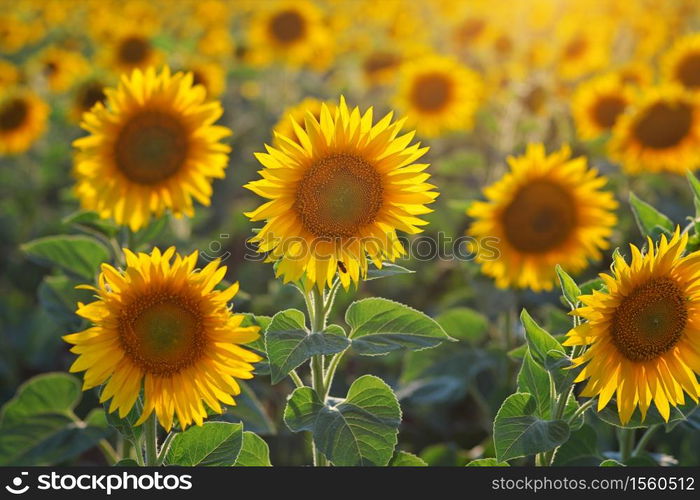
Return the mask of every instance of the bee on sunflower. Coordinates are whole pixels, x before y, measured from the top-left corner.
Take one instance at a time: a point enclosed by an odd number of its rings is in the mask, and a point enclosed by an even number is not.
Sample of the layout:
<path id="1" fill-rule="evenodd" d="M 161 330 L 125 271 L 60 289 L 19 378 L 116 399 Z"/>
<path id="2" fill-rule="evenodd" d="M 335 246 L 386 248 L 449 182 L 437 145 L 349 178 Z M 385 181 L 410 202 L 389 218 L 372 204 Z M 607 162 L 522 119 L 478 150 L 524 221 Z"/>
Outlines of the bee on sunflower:
<path id="1" fill-rule="evenodd" d="M 542 144 L 530 144 L 524 156 L 509 158 L 510 172 L 483 191 L 488 201 L 473 202 L 466 213 L 475 220 L 466 233 L 480 240 L 487 237 L 496 238 L 500 257 L 494 260 L 477 253 L 476 259 L 481 265 L 483 273 L 495 279 L 497 287 L 529 288 L 535 291 L 551 290 L 556 280 L 555 265 L 560 264 L 567 272 L 575 273 L 585 269 L 589 259 L 600 258 L 602 249 L 608 248 L 612 229 L 617 221 L 614 211 L 618 205 L 611 193 L 601 189 L 608 180 L 587 166 L 585 157 L 571 159 L 571 150 L 567 147 L 548 155 Z"/>
<path id="2" fill-rule="evenodd" d="M 700 396 L 700 385 L 697 380 L 700 368 L 700 290 L 697 285 L 697 277 L 700 273 L 700 251 L 684 254 L 689 236 L 677 229 L 669 239 L 663 234 L 658 246 L 649 238 L 645 255 L 636 245 L 630 245 L 631 259 L 629 263 L 617 252 L 614 256 L 612 274 L 600 274 L 606 289 L 578 297 L 583 306 L 572 312 L 586 321 L 569 332 L 564 346 L 586 346 L 584 353 L 573 360 L 573 365 L 583 367 L 575 382 L 588 381 L 581 396 L 598 398 L 598 411 L 602 410 L 614 395 L 621 423 L 627 423 L 638 406 L 643 421 L 652 401 L 663 418 L 668 422 L 671 408 L 685 403 L 685 393 L 697 403 Z"/>
<path id="3" fill-rule="evenodd" d="M 206 101 L 206 93 L 202 85 L 194 85 L 192 73 L 171 73 L 167 66 L 158 74 L 152 67 L 144 72 L 137 70 L 123 77 L 117 89 L 105 89 L 106 104 L 98 103 L 83 117 L 82 127 L 91 134 L 73 142 L 77 150 L 74 172 L 77 182 L 75 191 L 84 209 L 95 210 L 103 218 L 110 218 L 135 230 L 145 226 L 152 215 L 160 216 L 168 208 L 177 217 L 194 215 L 193 198 L 206 206 L 210 203 L 212 178 L 224 178 L 230 148 L 219 141 L 232 133 L 228 128 L 214 124 L 224 111 L 218 101 Z"/>
<path id="4" fill-rule="evenodd" d="M 614 126 L 611 140 L 609 144 L 610 156 L 621 164 L 624 170 L 631 174 L 666 171 L 680 173 L 697 168 L 700 164 L 700 98 L 679 86 L 670 84 L 648 89 L 633 102 L 627 112 L 621 115 Z"/>
<path id="5" fill-rule="evenodd" d="M 175 247 L 170 247 L 164 253 L 155 247 L 150 254 L 143 253 L 135 254 L 125 248 L 126 270 L 118 270 L 108 264 L 103 264 L 97 287 L 82 285 L 96 293 L 96 300 L 88 304 L 78 303 L 77 314 L 94 324 L 86 330 L 62 337 L 78 357 L 70 368 L 70 372 L 85 372 L 83 391 L 105 384 L 100 396 L 101 402 L 110 401 L 109 412 L 117 412 L 122 419 L 129 413 L 143 389 L 143 410 L 135 425 L 140 425 L 154 413 L 167 432 L 172 428 L 175 415 L 182 430 L 192 424 L 201 425 L 207 416 L 207 408 L 222 413 L 221 403 L 231 405 L 241 390 L 237 380 L 253 378 L 253 364 L 262 358 L 242 346 L 259 338 L 257 326 L 242 327 L 244 315 L 232 313 L 227 304 L 236 294 L 239 288 L 237 283 L 223 290 L 214 290 L 227 271 L 216 259 L 200 270 L 196 269 L 197 251 L 185 257 L 175 253 Z"/>
<path id="6" fill-rule="evenodd" d="M 358 108 L 350 109 L 342 97 L 333 113 L 325 103 L 321 108 L 320 120 L 307 111 L 303 127 L 294 121 L 294 137 L 278 136 L 279 147 L 267 147 L 267 153 L 255 154 L 264 168 L 261 172 L 262 179 L 248 183 L 245 187 L 259 195 L 270 200 L 246 215 L 253 221 L 266 221 L 265 225 L 252 239 L 262 252 L 269 252 L 268 261 L 277 262 L 276 274 L 283 277 L 284 282 L 307 280 L 321 290 L 338 275 L 345 288 L 365 277 L 368 269 L 368 256 L 378 268 L 385 261 L 394 261 L 406 252 L 397 237 L 397 229 L 410 234 L 418 233 L 426 222 L 418 217 L 432 211 L 427 206 L 439 195 L 427 181 L 431 175 L 424 172 L 428 164 L 413 163 L 428 151 L 418 143 L 410 145 L 414 132 L 399 135 L 404 121 L 393 122 L 391 113 L 374 124 L 372 108 L 362 114 Z"/>

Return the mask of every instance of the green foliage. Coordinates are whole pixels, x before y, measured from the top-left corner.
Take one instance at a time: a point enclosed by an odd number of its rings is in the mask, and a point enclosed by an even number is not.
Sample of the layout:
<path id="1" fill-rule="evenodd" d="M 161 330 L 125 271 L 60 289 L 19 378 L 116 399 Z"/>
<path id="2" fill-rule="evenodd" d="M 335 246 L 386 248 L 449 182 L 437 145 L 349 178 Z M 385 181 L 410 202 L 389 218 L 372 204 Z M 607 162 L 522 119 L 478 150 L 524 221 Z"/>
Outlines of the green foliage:
<path id="1" fill-rule="evenodd" d="M 29 257 L 39 262 L 57 266 L 63 270 L 87 281 L 92 281 L 101 263 L 109 260 L 109 251 L 103 244 L 90 237 L 78 235 L 74 236 L 63 235 L 61 236 L 51 236 L 37 239 L 24 244 L 20 247 Z"/>
<path id="2" fill-rule="evenodd" d="M 363 355 L 382 355 L 400 349 L 409 349 L 420 350 L 434 347 L 446 340 L 452 340 L 435 320 L 421 312 L 399 303 L 381 298 L 370 298 L 353 302 L 346 311 L 345 320 L 351 328 L 350 337 L 352 341 L 353 351 Z"/>
<path id="3" fill-rule="evenodd" d="M 264 466 L 268 467 L 272 465 L 270 461 L 269 452 L 269 447 L 263 439 L 254 433 L 249 431 L 243 431 L 243 441 L 240 452 L 234 464 L 236 466 L 253 466 L 260 467 Z"/>
<path id="4" fill-rule="evenodd" d="M 650 236 L 654 241 L 662 234 L 670 234 L 674 231 L 675 226 L 671 220 L 651 205 L 640 199 L 631 191 L 629 200 L 631 205 L 635 220 L 639 229 L 643 236 Z"/>
<path id="5" fill-rule="evenodd" d="M 178 435 L 173 439 L 165 461 L 166 465 L 193 466 L 231 466 L 235 464 L 241 451 L 243 440 L 243 425 L 224 422 L 206 422 L 201 426 L 193 426 Z"/>
<path id="6" fill-rule="evenodd" d="M 642 420 L 640 409 L 636 408 L 628 422 L 624 424 L 620 421 L 615 399 L 612 399 L 601 412 L 596 412 L 596 416 L 605 422 L 616 427 L 622 428 L 633 429 L 645 428 L 652 425 L 661 424 L 666 425 L 668 429 L 672 429 L 675 425 L 687 421 L 699 406 L 693 401 L 677 407 L 671 406 L 668 422 L 665 421 L 654 405 L 650 406 L 644 419 Z"/>
<path id="7" fill-rule="evenodd" d="M 493 434 L 497 461 L 503 461 L 547 451 L 563 444 L 569 437 L 569 427 L 564 420 L 545 420 L 536 416 L 537 404 L 535 397 L 528 393 L 514 393 L 504 401 L 495 418 Z"/>
<path id="8" fill-rule="evenodd" d="M 475 344 L 483 340 L 488 331 L 488 319 L 482 314 L 472 309 L 464 307 L 458 307 L 446 311 L 435 318 L 438 323 L 450 337 Z"/>
<path id="9" fill-rule="evenodd" d="M 510 465 L 506 462 L 500 462 L 494 458 L 484 458 L 480 459 L 477 459 L 470 462 L 465 466 L 469 467 L 507 467 Z"/>
<path id="10" fill-rule="evenodd" d="M 405 274 L 412 274 L 416 272 L 396 264 L 388 263 L 383 263 L 381 269 L 376 268 L 372 268 L 368 269 L 367 274 L 365 281 Z"/>
<path id="11" fill-rule="evenodd" d="M 15 396 L 4 405 L 0 414 L 0 465 L 47 465 L 65 462 L 79 455 L 108 435 L 109 431 L 98 418 L 93 415 L 90 423 L 82 422 L 73 412 L 81 398 L 80 382 L 74 377 L 63 373 L 49 373 L 34 377 L 23 384 Z"/>
<path id="12" fill-rule="evenodd" d="M 571 433 L 569 440 L 558 448 L 554 457 L 553 465 L 570 466 L 593 466 L 598 465 L 602 458 L 597 446 L 597 434 L 592 426 L 584 424 L 581 428 Z"/>
<path id="13" fill-rule="evenodd" d="M 382 466 L 387 465 L 392 457 L 397 441 L 398 428 L 401 420 L 401 413 L 396 397 L 389 386 L 376 376 L 366 375 L 357 379 L 350 387 L 345 399 L 329 399 L 324 405 L 311 388 L 299 388 L 294 391 L 285 409 L 284 419 L 289 428 L 295 432 L 307 430 L 312 432 L 314 443 L 333 464 L 338 466 L 369 465 Z"/>
<path id="14" fill-rule="evenodd" d="M 388 466 L 393 467 L 406 467 L 427 466 L 427 463 L 422 459 L 414 454 L 403 451 L 397 451 L 391 459 Z"/>
<path id="15" fill-rule="evenodd" d="M 265 333 L 265 343 L 271 372 L 272 384 L 277 383 L 286 377 L 289 372 L 315 355 L 332 355 L 343 351 L 351 344 L 342 328 L 337 325 L 331 325 L 322 332 L 312 333 L 307 330 L 305 324 L 305 316 L 301 311 L 290 309 L 278 313 L 274 316 Z"/>
<path id="16" fill-rule="evenodd" d="M 559 281 L 563 296 L 570 306 L 572 308 L 574 308 L 578 302 L 578 298 L 581 294 L 581 291 L 573 278 L 566 273 L 561 266 L 557 264 L 555 268 Z"/>
<path id="17" fill-rule="evenodd" d="M 560 359 L 556 353 L 564 354 L 564 350 L 560 343 L 548 332 L 539 326 L 524 308 L 521 313 L 521 320 L 525 330 L 525 335 L 529 348 L 534 360 L 541 365 L 546 367 L 551 365 L 555 360 Z"/>

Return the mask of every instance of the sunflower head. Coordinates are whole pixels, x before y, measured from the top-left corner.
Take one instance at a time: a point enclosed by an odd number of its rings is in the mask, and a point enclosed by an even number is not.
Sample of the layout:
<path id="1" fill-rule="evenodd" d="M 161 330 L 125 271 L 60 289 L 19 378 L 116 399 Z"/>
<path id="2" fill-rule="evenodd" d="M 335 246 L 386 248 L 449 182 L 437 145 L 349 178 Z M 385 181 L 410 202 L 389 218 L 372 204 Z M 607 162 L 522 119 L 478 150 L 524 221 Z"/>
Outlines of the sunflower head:
<path id="1" fill-rule="evenodd" d="M 106 97 L 104 84 L 99 80 L 94 78 L 90 78 L 77 85 L 73 98 L 73 102 L 71 114 L 74 121 L 79 123 L 85 113 L 89 111 L 98 103 L 104 104 Z"/>
<path id="2" fill-rule="evenodd" d="M 15 90 L 4 93 L 0 100 L 0 155 L 21 153 L 27 150 L 45 130 L 49 111 L 49 107 L 38 96 L 28 91 Z"/>
<path id="3" fill-rule="evenodd" d="M 607 181 L 593 169 L 589 169 L 584 157 L 572 159 L 568 146 L 548 156 L 541 144 L 530 144 L 524 156 L 509 158 L 510 172 L 494 184 L 484 189 L 487 202 L 473 202 L 466 213 L 475 219 L 467 234 L 478 239 L 493 238 L 500 254 L 494 259 L 481 254 L 476 257 L 484 273 L 494 278 L 498 287 L 530 288 L 536 291 L 551 289 L 556 279 L 555 267 L 558 263 L 567 271 L 575 273 L 585 268 L 589 258 L 600 258 L 600 250 L 608 247 L 608 239 L 616 222 L 614 211 L 617 205 L 611 193 L 600 189 Z"/>
<path id="4" fill-rule="evenodd" d="M 104 51 L 102 55 L 106 66 L 112 68 L 118 73 L 129 73 L 135 69 L 140 69 L 144 70 L 150 66 L 157 65 L 162 58 L 162 54 L 153 43 L 151 35 L 143 30 L 131 30 L 127 29 L 117 34 L 109 43 L 105 44 Z"/>
<path id="5" fill-rule="evenodd" d="M 212 192 L 211 183 L 212 178 L 223 178 L 230 148 L 218 141 L 230 134 L 230 130 L 213 124 L 223 113 L 219 102 L 207 102 L 204 87 L 193 84 L 193 74 L 176 73 L 172 75 L 167 67 L 158 75 L 152 67 L 144 72 L 136 70 L 128 76 L 123 76 L 118 88 L 105 90 L 106 104 L 98 103 L 83 117 L 82 127 L 91 134 L 74 142 L 78 150 L 74 171 L 77 181 L 76 192 L 84 208 L 97 211 L 103 218 L 111 218 L 136 230 L 148 223 L 152 213 L 158 216 L 169 208 L 175 216 L 193 216 L 193 198 L 205 205 L 209 204 Z"/>
<path id="6" fill-rule="evenodd" d="M 684 392 L 697 403 L 700 392 L 697 376 L 700 372 L 700 293 L 695 279 L 700 271 L 700 251 L 683 256 L 689 236 L 678 229 L 670 239 L 663 235 L 657 247 L 649 238 L 647 254 L 643 254 L 636 246 L 630 244 L 631 262 L 627 262 L 616 252 L 611 274 L 600 274 L 606 288 L 578 298 L 584 305 L 572 313 L 587 321 L 569 332 L 564 345 L 586 347 L 584 353 L 573 360 L 574 366 L 584 366 L 575 382 L 589 380 L 581 395 L 589 397 L 598 396 L 598 411 L 602 410 L 615 395 L 621 423 L 627 423 L 638 406 L 643 420 L 653 400 L 662 417 L 668 422 L 671 407 L 685 404 Z"/>
<path id="7" fill-rule="evenodd" d="M 84 75 L 88 68 L 88 64 L 84 57 L 78 52 L 73 50 L 68 50 L 54 46 L 50 46 L 39 54 L 33 65 L 36 73 L 46 84 L 51 91 L 58 93 L 66 91 L 80 78 Z"/>
<path id="8" fill-rule="evenodd" d="M 258 338 L 258 327 L 242 327 L 243 315 L 232 313 L 227 304 L 237 293 L 238 283 L 220 291 L 215 289 L 226 272 L 217 259 L 201 269 L 196 268 L 197 252 L 181 257 L 172 247 L 162 253 L 156 248 L 149 254 L 141 253 L 137 255 L 125 249 L 127 268 L 121 271 L 103 263 L 97 287 L 83 286 L 96 292 L 96 300 L 88 304 L 78 303 L 77 314 L 91 322 L 92 326 L 84 331 L 64 336 L 64 340 L 73 345 L 71 351 L 79 356 L 71 367 L 70 372 L 85 372 L 83 390 L 105 384 L 100 397 L 102 403 L 111 399 L 109 412 L 117 411 L 122 418 L 128 413 L 143 389 L 143 412 L 136 424 L 143 423 L 154 411 L 163 428 L 170 430 L 176 415 L 182 429 L 193 423 L 200 425 L 206 417 L 208 408 L 218 413 L 222 411 L 221 403 L 234 405 L 233 397 L 241 392 L 236 379 L 252 379 L 253 363 L 261 360 L 259 356 L 241 346 Z"/>
<path id="9" fill-rule="evenodd" d="M 268 261 L 277 261 L 276 272 L 285 282 L 305 280 L 321 289 L 338 275 L 345 288 L 367 275 L 368 257 L 380 268 L 383 261 L 393 261 L 405 252 L 395 232 L 417 233 L 426 222 L 416 216 L 431 212 L 426 206 L 438 196 L 424 171 L 429 165 L 413 163 L 428 150 L 417 144 L 410 145 L 414 133 L 399 135 L 403 122 L 392 122 L 392 113 L 374 124 L 372 108 L 362 115 L 358 108 L 349 109 L 343 98 L 333 112 L 323 103 L 319 120 L 310 112 L 306 113 L 303 127 L 293 119 L 293 137 L 277 136 L 278 145 L 255 155 L 264 167 L 261 173 L 262 179 L 246 184 L 247 188 L 270 200 L 246 215 L 254 221 L 265 220 L 266 224 L 252 240 L 258 243 L 261 252 L 268 252 Z"/>
<path id="10" fill-rule="evenodd" d="M 406 113 L 408 125 L 416 127 L 419 133 L 426 136 L 436 136 L 445 131 L 470 130 L 473 126 L 474 116 L 480 101 L 483 88 L 480 77 L 473 71 L 451 58 L 439 56 L 427 56 L 404 63 L 400 70 L 400 83 L 395 105 Z"/>
<path id="11" fill-rule="evenodd" d="M 620 116 L 634 99 L 634 94 L 631 88 L 622 85 L 618 76 L 612 74 L 595 78 L 580 85 L 577 89 L 572 100 L 572 109 L 577 128 L 578 134 L 581 138 L 587 140 L 594 139 L 611 130 Z"/>
<path id="12" fill-rule="evenodd" d="M 630 173 L 666 171 L 680 173 L 697 168 L 700 164 L 700 96 L 693 94 L 676 85 L 666 85 L 651 88 L 635 99 L 628 111 L 619 117 L 613 129 L 612 139 L 609 145 L 611 157 L 620 162 L 625 170 Z"/>
<path id="13" fill-rule="evenodd" d="M 295 124 L 305 128 L 305 118 L 309 112 L 317 121 L 320 121 L 321 112 L 324 101 L 313 97 L 305 97 L 302 101 L 295 105 L 286 108 L 282 113 L 279 120 L 273 129 L 273 146 L 279 147 L 284 138 L 296 138 L 294 129 Z M 329 101 L 324 103 L 328 108 L 331 114 L 335 113 L 336 104 Z"/>
<path id="14" fill-rule="evenodd" d="M 694 34 L 685 37 L 678 41 L 665 56 L 662 62 L 664 76 L 667 80 L 681 85 L 691 91 L 700 91 L 700 34 Z"/>

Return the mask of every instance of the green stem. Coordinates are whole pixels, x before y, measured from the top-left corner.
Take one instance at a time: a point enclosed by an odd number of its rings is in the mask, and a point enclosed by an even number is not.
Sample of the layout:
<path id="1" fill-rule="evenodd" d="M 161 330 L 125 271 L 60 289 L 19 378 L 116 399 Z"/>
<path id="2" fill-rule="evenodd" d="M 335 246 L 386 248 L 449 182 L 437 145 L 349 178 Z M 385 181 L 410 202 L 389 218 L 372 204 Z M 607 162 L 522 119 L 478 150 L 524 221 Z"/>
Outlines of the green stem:
<path id="1" fill-rule="evenodd" d="M 113 465 L 120 460 L 117 453 L 111 445 L 105 438 L 99 441 L 98 445 L 103 454 L 108 465 Z"/>
<path id="2" fill-rule="evenodd" d="M 157 418 L 155 412 L 152 413 L 144 424 L 145 454 L 145 466 L 153 466 L 158 465 L 157 440 Z"/>
<path id="3" fill-rule="evenodd" d="M 650 439 L 656 431 L 661 427 L 658 423 L 647 428 L 645 432 L 640 439 L 632 454 L 632 457 L 635 457 L 641 454 L 645 449 Z"/>
<path id="4" fill-rule="evenodd" d="M 320 333 L 325 329 L 326 317 L 325 309 L 326 305 L 323 292 L 314 286 L 311 291 L 307 300 L 307 305 L 310 318 L 311 328 L 311 333 Z M 314 355 L 311 360 L 312 387 L 321 402 L 325 404 L 326 394 L 326 390 L 324 380 L 324 361 L 322 355 Z M 327 461 L 325 457 L 312 440 L 313 462 L 315 466 L 324 466 L 328 465 Z"/>
<path id="5" fill-rule="evenodd" d="M 177 434 L 174 432 L 170 432 L 166 437 L 157 456 L 157 465 L 162 465 L 166 457 L 171 445 L 172 441 Z"/>
<path id="6" fill-rule="evenodd" d="M 294 369 L 290 371 L 289 375 L 292 380 L 294 383 L 296 388 L 300 388 L 305 386 L 303 382 L 297 373 Z"/>
<path id="7" fill-rule="evenodd" d="M 593 406 L 596 401 L 595 399 L 589 399 L 589 400 L 582 404 L 571 416 L 567 421 L 570 424 L 577 418 L 581 415 L 589 408 Z"/>
<path id="8" fill-rule="evenodd" d="M 331 359 L 327 368 L 324 380 L 324 401 L 329 395 L 329 393 L 336 370 L 343 356 L 346 351 L 344 351 L 334 355 Z"/>
<path id="9" fill-rule="evenodd" d="M 632 452 L 634 448 L 635 436 L 635 429 L 624 429 L 619 429 L 618 434 L 619 445 L 621 462 L 625 462 L 632 456 Z"/>

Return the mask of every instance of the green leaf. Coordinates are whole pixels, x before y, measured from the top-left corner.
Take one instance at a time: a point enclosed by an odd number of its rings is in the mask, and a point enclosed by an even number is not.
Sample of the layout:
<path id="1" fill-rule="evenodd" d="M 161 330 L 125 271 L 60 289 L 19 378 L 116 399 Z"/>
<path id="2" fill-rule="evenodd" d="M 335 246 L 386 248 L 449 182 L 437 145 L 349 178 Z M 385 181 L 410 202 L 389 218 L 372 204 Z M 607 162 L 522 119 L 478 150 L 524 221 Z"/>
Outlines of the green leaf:
<path id="1" fill-rule="evenodd" d="M 449 336 L 472 343 L 477 343 L 485 337 L 488 327 L 488 319 L 478 311 L 464 307 L 450 309 L 436 317 L 435 319 Z"/>
<path id="2" fill-rule="evenodd" d="M 107 248 L 93 238 L 77 235 L 79 236 L 50 236 L 34 240 L 22 245 L 21 249 L 31 258 L 40 262 L 55 265 L 66 271 L 86 280 L 92 280 L 98 271 L 100 264 L 109 260 L 109 252 Z"/>
<path id="3" fill-rule="evenodd" d="M 343 351 L 351 344 L 341 327 L 337 325 L 331 325 L 321 333 L 311 333 L 306 329 L 304 313 L 295 309 L 289 309 L 275 314 L 265 333 L 265 342 L 271 373 L 271 380 L 274 385 L 286 377 L 291 370 L 297 367 L 315 355 L 332 355 Z"/>
<path id="4" fill-rule="evenodd" d="M 564 349 L 558 341 L 549 333 L 539 326 L 529 314 L 525 308 L 521 313 L 521 320 L 525 330 L 525 334 L 532 358 L 542 366 L 546 366 L 548 362 L 548 352 L 554 351 L 565 353 Z"/>
<path id="5" fill-rule="evenodd" d="M 588 295 L 592 294 L 594 290 L 602 291 L 606 290 L 606 286 L 601 278 L 595 278 L 580 284 L 580 291 L 581 291 L 580 295 Z"/>
<path id="6" fill-rule="evenodd" d="M 599 464 L 602 458 L 597 446 L 597 435 L 595 430 L 590 425 L 584 424 L 581 428 L 571 433 L 569 440 L 557 449 L 554 459 L 553 465 L 564 466 L 595 466 Z"/>
<path id="7" fill-rule="evenodd" d="M 15 397 L 6 403 L 0 413 L 0 426 L 12 425 L 17 423 L 21 423 L 24 418 L 34 415 L 53 413 L 67 414 L 72 411 L 81 399 L 81 388 L 79 380 L 75 377 L 64 373 L 49 373 L 36 376 L 20 386 Z"/>
<path id="8" fill-rule="evenodd" d="M 53 465 L 64 462 L 95 446 L 97 442 L 107 436 L 109 432 L 95 415 L 90 416 L 88 422 L 82 422 L 72 413 L 81 398 L 80 382 L 74 377 L 64 373 L 49 373 L 34 377 L 20 386 L 16 395 L 5 404 L 0 414 L 0 465 Z"/>
<path id="9" fill-rule="evenodd" d="M 603 461 L 601 461 L 599 466 L 602 467 L 624 467 L 625 465 L 613 459 L 607 459 Z"/>
<path id="10" fill-rule="evenodd" d="M 81 210 L 71 214 L 63 218 L 62 223 L 68 225 L 74 225 L 79 229 L 82 227 L 92 230 L 96 230 L 110 237 L 115 236 L 119 229 L 110 219 L 101 219 L 95 211 L 85 211 Z"/>
<path id="11" fill-rule="evenodd" d="M 283 417 L 285 423 L 293 432 L 312 431 L 318 414 L 323 407 L 322 403 L 313 389 L 309 387 L 302 387 L 294 390 L 288 398 Z"/>
<path id="12" fill-rule="evenodd" d="M 269 448 L 266 442 L 256 434 L 247 430 L 243 434 L 243 441 L 241 449 L 234 466 L 243 466 L 268 467 L 272 465 L 270 461 L 269 452 Z"/>
<path id="13" fill-rule="evenodd" d="M 673 222 L 666 216 L 649 204 L 640 199 L 631 191 L 629 200 L 638 226 L 643 236 L 651 236 L 654 240 L 662 233 L 666 231 L 673 232 L 674 228 Z"/>
<path id="14" fill-rule="evenodd" d="M 193 466 L 232 466 L 236 461 L 242 448 L 243 438 L 243 425 L 224 422 L 207 422 L 200 426 L 192 426 L 185 431 L 176 435 L 173 439 L 165 461 L 166 465 Z"/>
<path id="15" fill-rule="evenodd" d="M 560 284 L 563 296 L 572 308 L 575 308 L 578 301 L 581 291 L 576 283 L 570 275 L 565 272 L 561 266 L 558 263 L 555 268 Z"/>
<path id="16" fill-rule="evenodd" d="M 109 413 L 110 400 L 106 401 L 104 405 L 106 419 L 108 424 L 116 429 L 122 436 L 133 444 L 137 443 L 142 433 L 143 427 L 135 425 L 142 413 L 143 409 L 142 396 L 139 396 L 131 409 L 124 418 L 120 418 L 117 411 Z"/>
<path id="17" fill-rule="evenodd" d="M 697 178 L 691 171 L 687 171 L 686 176 L 694 196 L 694 198 L 700 200 L 700 182 Z"/>
<path id="18" fill-rule="evenodd" d="M 365 280 L 366 281 L 397 275 L 406 274 L 411 274 L 416 272 L 414 271 L 395 264 L 389 263 L 383 263 L 381 269 L 374 268 L 370 268 L 367 272 Z"/>
<path id="19" fill-rule="evenodd" d="M 120 460 L 113 465 L 115 467 L 139 467 L 139 464 L 133 459 L 129 458 L 125 458 L 125 459 Z"/>
<path id="20" fill-rule="evenodd" d="M 403 451 L 396 451 L 394 455 L 389 462 L 388 466 L 393 467 L 408 467 L 427 466 L 427 463 L 419 457 L 411 453 Z"/>
<path id="21" fill-rule="evenodd" d="M 64 325 L 73 325 L 77 329 L 81 319 L 75 313 L 78 301 L 85 302 L 90 301 L 93 294 L 92 291 L 74 288 L 80 283 L 70 279 L 64 275 L 46 276 L 41 283 L 38 290 L 38 299 L 43 308 L 57 321 Z"/>
<path id="22" fill-rule="evenodd" d="M 351 327 L 351 336 L 353 349 L 358 353 L 364 355 L 382 355 L 400 349 L 407 349 L 420 350 L 434 347 L 446 340 L 452 340 L 438 323 L 423 313 L 402 304 L 381 298 L 368 298 L 352 303 L 346 312 L 345 320 Z"/>
<path id="23" fill-rule="evenodd" d="M 386 466 L 393 455 L 397 441 L 398 429 L 401 419 L 401 411 L 396 398 L 390 387 L 379 378 L 368 374 L 357 379 L 350 387 L 346 398 L 335 404 L 329 403 L 320 410 L 313 427 L 313 438 L 316 445 L 333 464 L 339 466 Z"/>
<path id="24" fill-rule="evenodd" d="M 524 358 L 522 366 L 517 378 L 518 388 L 518 392 L 528 393 L 534 396 L 536 403 L 536 407 L 535 416 L 545 419 L 551 419 L 553 403 L 551 396 L 550 383 L 550 376 L 548 372 L 534 361 L 528 350 Z"/>
<path id="25" fill-rule="evenodd" d="M 480 459 L 477 459 L 470 462 L 465 467 L 507 467 L 510 465 L 506 462 L 500 462 L 495 458 L 484 458 Z"/>
<path id="26" fill-rule="evenodd" d="M 559 420 L 544 420 L 534 416 L 538 406 L 535 397 L 527 393 L 514 393 L 504 401 L 495 418 L 493 432 L 496 457 L 499 461 L 505 461 L 524 456 L 533 455 L 540 452 L 547 451 L 563 444 L 569 437 L 569 428 L 565 421 Z"/>

